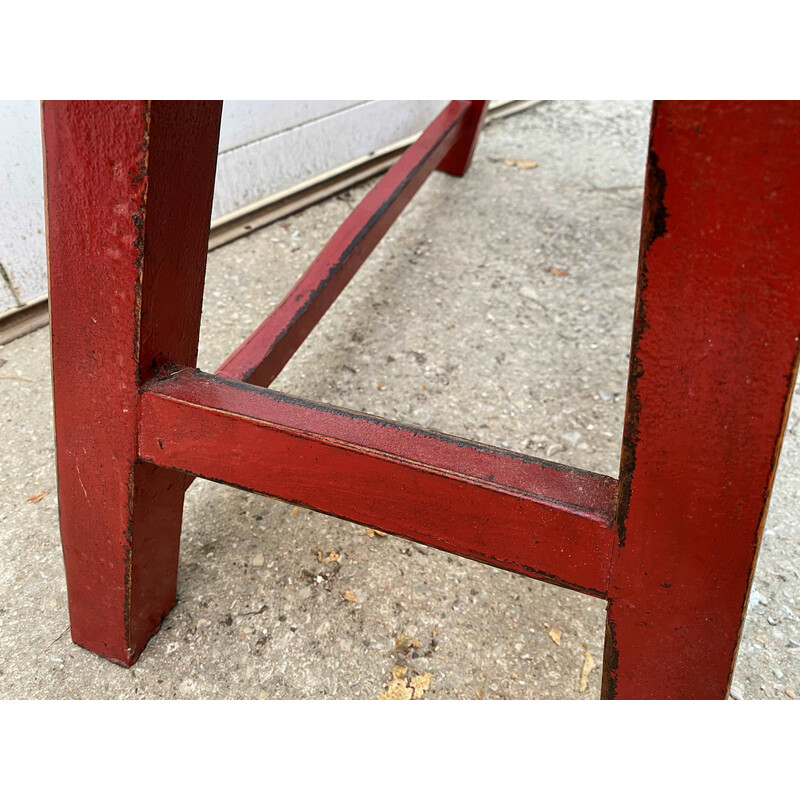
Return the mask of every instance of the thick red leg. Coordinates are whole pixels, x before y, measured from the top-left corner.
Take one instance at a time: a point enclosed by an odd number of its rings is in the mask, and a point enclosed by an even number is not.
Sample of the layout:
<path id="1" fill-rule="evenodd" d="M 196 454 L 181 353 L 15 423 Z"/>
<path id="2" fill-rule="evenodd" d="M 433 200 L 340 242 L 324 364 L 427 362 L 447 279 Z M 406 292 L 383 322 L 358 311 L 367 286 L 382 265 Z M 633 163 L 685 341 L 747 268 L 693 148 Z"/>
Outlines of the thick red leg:
<path id="1" fill-rule="evenodd" d="M 618 543 L 609 590 L 608 632 L 604 668 L 605 698 L 725 698 L 729 686 L 757 551 L 797 368 L 800 309 L 800 102 L 662 102 L 654 105 L 618 508 Z"/>
<path id="2" fill-rule="evenodd" d="M 473 100 L 459 136 L 450 151 L 442 160 L 437 169 L 456 176 L 463 176 L 470 166 L 479 135 L 483 126 L 488 108 L 488 100 Z"/>
<path id="3" fill-rule="evenodd" d="M 132 665 L 174 602 L 183 497 L 187 479 L 180 474 L 138 462 L 137 424 L 140 386 L 166 361 L 195 364 L 221 110 L 219 102 L 47 102 L 43 106 L 53 375 L 60 519 L 73 641 L 116 662 Z"/>

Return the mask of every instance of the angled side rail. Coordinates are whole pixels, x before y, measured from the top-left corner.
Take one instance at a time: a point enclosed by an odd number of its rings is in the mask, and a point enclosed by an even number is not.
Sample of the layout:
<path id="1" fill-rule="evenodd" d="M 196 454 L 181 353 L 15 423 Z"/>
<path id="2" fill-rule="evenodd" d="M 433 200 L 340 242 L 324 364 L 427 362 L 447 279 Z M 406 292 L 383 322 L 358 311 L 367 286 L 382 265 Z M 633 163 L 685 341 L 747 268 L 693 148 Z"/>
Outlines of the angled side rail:
<path id="1" fill-rule="evenodd" d="M 354 275 L 431 173 L 438 168 L 457 174 L 463 174 L 469 164 L 477 135 L 488 105 L 487 101 L 452 101 L 347 218 L 300 279 L 264 322 L 219 368 L 217 375 L 267 387 L 275 378 Z"/>

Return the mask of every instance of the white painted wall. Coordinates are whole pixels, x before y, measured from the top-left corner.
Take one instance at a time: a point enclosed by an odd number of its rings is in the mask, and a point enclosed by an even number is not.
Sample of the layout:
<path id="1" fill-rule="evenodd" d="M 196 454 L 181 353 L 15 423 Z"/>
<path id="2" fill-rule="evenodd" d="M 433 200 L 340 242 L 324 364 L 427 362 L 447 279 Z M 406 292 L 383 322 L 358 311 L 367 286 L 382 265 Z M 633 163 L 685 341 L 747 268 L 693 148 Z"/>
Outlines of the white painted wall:
<path id="1" fill-rule="evenodd" d="M 310 101 L 226 101 L 224 105 L 213 213 L 216 219 L 416 133 L 423 129 L 444 106 L 445 101 L 418 101 L 314 100 Z M 0 101 L 0 313 L 46 294 L 47 289 L 40 120 L 38 101 Z"/>
<path id="2" fill-rule="evenodd" d="M 220 152 L 224 152 L 324 117 L 368 102 L 361 100 L 333 100 L 279 101 L 238 100 L 224 102 L 219 148 Z"/>
<path id="3" fill-rule="evenodd" d="M 38 297 L 46 292 L 46 252 L 44 228 L 43 179 L 39 104 L 34 101 L 0 101 L 0 261 L 6 292 L 0 291 L 0 312 Z"/>
<path id="4" fill-rule="evenodd" d="M 389 145 L 424 129 L 445 105 L 443 101 L 333 101 L 322 104 L 307 102 L 302 109 L 288 103 L 269 102 L 231 103 L 229 109 L 223 106 L 222 131 L 213 213 L 215 219 Z M 291 121 L 307 117 L 303 122 L 291 125 Z M 267 131 L 262 137 L 254 136 L 258 130 Z M 237 141 L 247 141 L 239 146 L 229 144 Z"/>

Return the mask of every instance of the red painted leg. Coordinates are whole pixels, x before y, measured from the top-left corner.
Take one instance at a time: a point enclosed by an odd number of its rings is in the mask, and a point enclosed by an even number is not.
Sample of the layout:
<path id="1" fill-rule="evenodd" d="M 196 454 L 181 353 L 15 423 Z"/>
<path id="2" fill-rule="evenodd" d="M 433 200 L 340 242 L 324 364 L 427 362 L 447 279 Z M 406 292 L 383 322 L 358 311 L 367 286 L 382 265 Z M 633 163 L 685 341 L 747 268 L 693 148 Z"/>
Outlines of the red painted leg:
<path id="1" fill-rule="evenodd" d="M 437 169 L 456 176 L 463 176 L 470 166 L 479 135 L 483 126 L 488 108 L 488 100 L 473 100 L 469 113 L 465 119 L 461 133 L 448 154 L 442 160 Z"/>
<path id="2" fill-rule="evenodd" d="M 604 697 L 614 698 L 725 698 L 729 686 L 757 551 L 797 368 L 800 309 L 800 102 L 662 102 L 654 106 L 618 508 L 618 541 L 609 590 L 608 634 L 604 664 Z"/>
<path id="3" fill-rule="evenodd" d="M 43 104 L 53 377 L 60 519 L 73 641 L 107 658 L 128 665 L 134 662 L 174 602 L 185 476 L 136 461 L 139 388 L 163 363 L 195 364 L 221 109 L 219 102 L 47 102 Z"/>

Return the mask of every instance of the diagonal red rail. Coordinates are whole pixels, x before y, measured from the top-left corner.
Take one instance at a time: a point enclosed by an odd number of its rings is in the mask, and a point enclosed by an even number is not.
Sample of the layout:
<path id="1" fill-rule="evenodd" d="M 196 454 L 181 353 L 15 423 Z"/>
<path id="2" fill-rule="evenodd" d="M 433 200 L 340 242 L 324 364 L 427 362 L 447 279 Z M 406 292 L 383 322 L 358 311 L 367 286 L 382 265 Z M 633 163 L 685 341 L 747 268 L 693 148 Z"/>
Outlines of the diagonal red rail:
<path id="1" fill-rule="evenodd" d="M 141 396 L 140 457 L 147 462 L 254 491 L 396 534 L 422 543 L 597 596 L 605 595 L 613 546 L 613 525 L 617 480 L 350 411 L 318 404 L 185 368 L 165 379 L 156 379 L 145 386 Z"/>
<path id="2" fill-rule="evenodd" d="M 485 102 L 452 101 L 348 217 L 292 289 L 261 325 L 225 362 L 216 373 L 220 376 L 268 387 L 344 288 L 427 178 L 438 166 L 449 167 L 444 161 L 468 128 L 477 125 Z"/>

